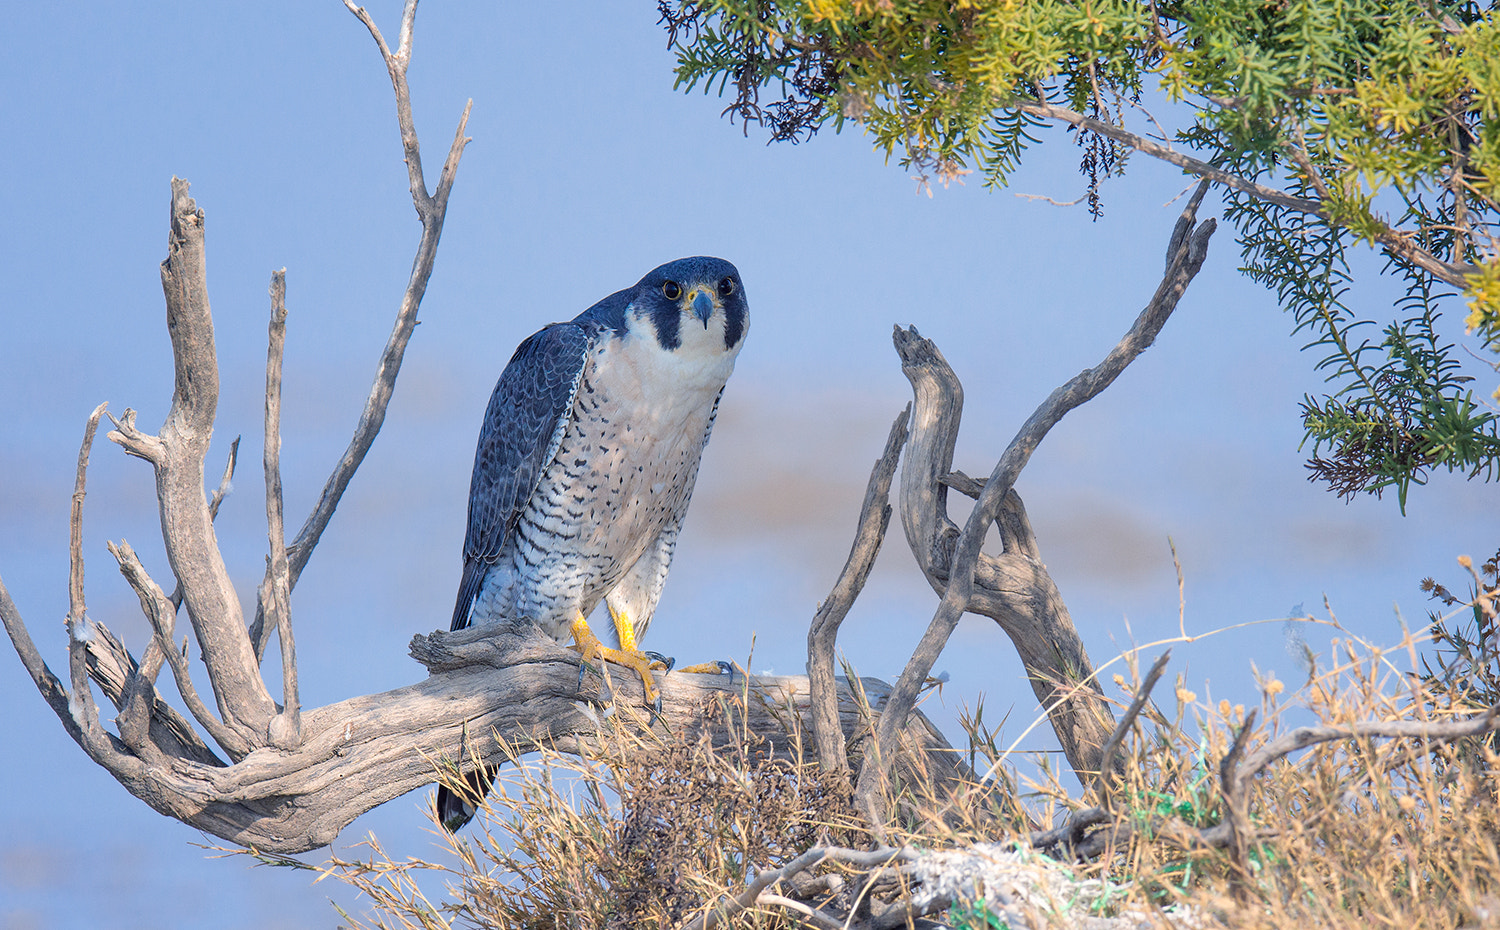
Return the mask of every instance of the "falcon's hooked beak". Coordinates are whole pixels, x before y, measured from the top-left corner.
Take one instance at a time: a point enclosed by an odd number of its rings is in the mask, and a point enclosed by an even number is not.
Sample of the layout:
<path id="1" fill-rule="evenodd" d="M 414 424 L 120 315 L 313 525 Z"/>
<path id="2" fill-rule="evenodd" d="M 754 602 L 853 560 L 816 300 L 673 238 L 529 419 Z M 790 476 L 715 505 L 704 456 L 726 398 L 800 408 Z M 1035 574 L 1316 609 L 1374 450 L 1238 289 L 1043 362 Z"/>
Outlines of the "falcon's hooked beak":
<path id="1" fill-rule="evenodd" d="M 693 313 L 703 323 L 704 329 L 708 328 L 709 320 L 715 308 L 715 304 L 709 291 L 705 289 L 699 289 L 690 294 L 688 300 L 691 304 Z"/>

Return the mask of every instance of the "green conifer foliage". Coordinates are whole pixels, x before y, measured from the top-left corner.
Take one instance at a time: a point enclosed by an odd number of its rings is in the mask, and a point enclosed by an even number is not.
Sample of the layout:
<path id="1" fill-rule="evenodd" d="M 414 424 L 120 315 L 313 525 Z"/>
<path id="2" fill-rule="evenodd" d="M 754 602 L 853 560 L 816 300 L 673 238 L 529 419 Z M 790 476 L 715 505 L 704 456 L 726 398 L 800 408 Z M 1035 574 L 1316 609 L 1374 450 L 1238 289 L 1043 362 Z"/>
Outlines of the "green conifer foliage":
<path id="1" fill-rule="evenodd" d="M 1438 467 L 1489 480 L 1500 474 L 1500 391 L 1477 400 L 1459 370 L 1458 347 L 1441 341 L 1433 326 L 1443 306 L 1462 299 L 1470 349 L 1500 367 L 1500 126 L 1500 28 L 1493 3 L 1444 5 L 1423 0 L 660 0 L 660 13 L 678 57 L 677 84 L 733 97 L 726 113 L 781 140 L 804 141 L 825 125 L 857 124 L 924 184 L 977 172 L 989 186 L 1003 186 L 1046 125 L 1067 124 L 1080 147 L 1089 210 L 1102 213 L 1101 185 L 1137 153 L 1173 163 L 1220 186 L 1241 241 L 1245 272 L 1274 291 L 1320 358 L 1331 393 L 1305 399 L 1303 411 L 1312 477 L 1345 496 L 1395 489 L 1403 511 L 1409 489 Z M 1362 243 L 1381 249 L 1406 290 L 1393 320 L 1385 309 L 1349 307 L 1347 250 Z M 1172 108 L 1170 138 L 1140 102 L 1147 90 L 1160 90 Z"/>

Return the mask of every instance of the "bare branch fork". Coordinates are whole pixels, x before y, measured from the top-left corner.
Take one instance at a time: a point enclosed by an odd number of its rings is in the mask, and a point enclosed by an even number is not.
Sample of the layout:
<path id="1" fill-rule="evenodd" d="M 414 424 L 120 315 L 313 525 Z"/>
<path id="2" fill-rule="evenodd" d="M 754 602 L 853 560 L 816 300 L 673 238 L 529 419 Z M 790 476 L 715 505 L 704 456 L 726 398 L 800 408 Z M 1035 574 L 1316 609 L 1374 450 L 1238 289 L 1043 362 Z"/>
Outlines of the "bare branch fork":
<path id="1" fill-rule="evenodd" d="M 1205 259 L 1215 220 L 1196 221 L 1196 211 L 1210 182 L 1201 182 L 1178 220 L 1167 249 L 1166 272 L 1153 297 L 1127 333 L 1097 367 L 1087 369 L 1054 391 L 1023 425 L 996 464 L 961 532 L 946 514 L 946 486 L 967 482 L 950 476 L 962 405 L 962 387 L 935 346 L 912 329 L 895 331 L 895 344 L 914 393 L 911 440 L 901 485 L 901 512 L 908 543 L 934 590 L 943 595 L 937 611 L 891 693 L 875 733 L 874 750 L 867 754 L 855 789 L 867 804 L 879 803 L 892 760 L 881 748 L 894 746 L 895 731 L 914 707 L 921 687 L 963 613 L 970 611 L 994 618 L 1010 636 L 1079 780 L 1088 785 L 1100 774 L 1102 752 L 1113 728 L 1113 715 L 1093 679 L 1092 666 L 1054 583 L 1045 571 L 1022 503 L 1012 486 L 1045 434 L 1070 410 L 1103 392 L 1135 357 L 1151 345 Z M 997 520 L 1004 551 L 996 558 L 979 551 L 986 533 Z"/>
<path id="2" fill-rule="evenodd" d="M 416 325 L 419 307 L 432 271 L 458 163 L 469 138 L 464 136 L 473 101 L 467 101 L 446 157 L 435 192 L 429 194 L 423 173 L 420 148 L 412 115 L 406 74 L 411 58 L 417 0 L 406 0 L 396 49 L 393 53 L 367 11 L 346 0 L 344 5 L 367 27 L 388 70 L 395 94 L 398 123 L 408 173 L 411 196 L 423 229 L 406 291 L 354 435 L 322 491 L 319 500 L 287 550 L 287 589 L 293 590 L 348 485 L 381 428 L 408 343 Z M 250 635 L 257 661 L 263 656 L 275 623 L 267 622 L 264 600 L 260 602 Z"/>
<path id="3" fill-rule="evenodd" d="M 81 515 L 87 458 L 103 405 L 93 412 L 80 454 L 72 517 L 69 630 L 69 689 L 53 675 L 39 656 L 8 593 L 0 585 L 0 615 L 29 673 L 69 730 L 95 760 L 160 809 L 177 816 L 195 804 L 153 787 L 153 777 L 180 764 L 224 766 L 182 717 L 160 699 L 154 682 L 163 663 L 169 666 L 191 714 L 233 762 L 267 746 L 290 751 L 301 743 L 294 645 L 289 618 L 289 595 L 350 479 L 378 433 L 432 267 L 457 166 L 466 142 L 467 105 L 434 194 L 426 190 L 405 80 L 416 2 L 406 3 L 398 48 L 392 53 L 365 10 L 349 7 L 374 36 L 396 90 L 398 118 L 414 201 L 423 229 L 408 287 L 354 437 L 293 544 L 284 544 L 279 466 L 279 408 L 285 309 L 283 273 L 275 275 L 267 370 L 265 467 L 270 554 L 254 625 L 248 633 L 211 526 L 235 465 L 236 439 L 222 485 L 211 498 L 205 495 L 203 462 L 212 434 L 218 396 L 218 374 L 204 254 L 204 221 L 183 180 L 173 179 L 169 252 L 161 271 L 175 366 L 174 393 L 167 418 L 156 436 L 139 430 L 133 409 L 116 421 L 109 437 L 127 452 L 151 463 L 155 472 L 164 544 L 177 587 L 170 597 L 151 578 L 127 542 L 109 545 L 155 633 L 139 663 L 104 626 L 86 616 L 82 590 Z M 185 606 L 212 684 L 214 708 L 200 700 L 187 669 L 186 643 L 176 645 L 175 620 L 178 606 Z M 280 630 L 283 673 L 283 706 L 276 706 L 258 672 L 259 661 L 271 631 Z M 119 709 L 117 738 L 102 731 L 93 703 L 90 676 Z"/>

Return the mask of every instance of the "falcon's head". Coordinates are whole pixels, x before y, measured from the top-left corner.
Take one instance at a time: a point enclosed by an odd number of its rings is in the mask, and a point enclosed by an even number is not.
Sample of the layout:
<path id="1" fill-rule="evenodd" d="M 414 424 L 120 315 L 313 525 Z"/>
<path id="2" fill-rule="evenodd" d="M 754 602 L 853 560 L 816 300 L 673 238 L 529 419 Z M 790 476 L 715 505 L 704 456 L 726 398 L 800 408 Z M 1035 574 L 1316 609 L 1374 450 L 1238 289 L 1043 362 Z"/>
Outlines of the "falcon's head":
<path id="1" fill-rule="evenodd" d="M 699 356 L 736 355 L 748 329 L 748 306 L 739 273 L 733 264 L 720 258 L 698 256 L 679 259 L 660 266 L 641 279 L 632 290 L 626 314 L 629 328 L 637 331 L 647 329 L 662 349 L 675 353 Z"/>

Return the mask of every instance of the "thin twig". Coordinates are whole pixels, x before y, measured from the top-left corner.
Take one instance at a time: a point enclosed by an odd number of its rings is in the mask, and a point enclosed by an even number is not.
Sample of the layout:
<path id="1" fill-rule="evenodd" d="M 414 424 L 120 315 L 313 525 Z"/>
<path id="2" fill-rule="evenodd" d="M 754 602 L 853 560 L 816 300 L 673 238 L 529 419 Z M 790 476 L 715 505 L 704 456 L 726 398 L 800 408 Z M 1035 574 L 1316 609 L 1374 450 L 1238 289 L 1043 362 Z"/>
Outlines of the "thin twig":
<path id="1" fill-rule="evenodd" d="M 79 729 L 96 740 L 103 740 L 103 735 L 87 672 L 86 643 L 91 633 L 90 622 L 87 618 L 84 591 L 84 564 L 82 554 L 82 511 L 86 493 L 86 474 L 90 452 L 99 421 L 108 403 L 100 403 L 89 417 L 77 459 L 75 482 L 70 509 L 70 539 L 69 612 L 66 618 L 66 628 L 69 635 L 68 650 L 71 685 L 70 710 Z"/>
<path id="2" fill-rule="evenodd" d="M 406 78 L 406 72 L 411 59 L 414 20 L 418 0 L 405 0 L 397 47 L 393 53 L 369 13 L 349 0 L 344 0 L 344 4 L 366 27 L 376 43 L 389 73 L 396 99 L 399 128 L 408 169 L 411 191 L 420 215 L 429 203 L 421 161 L 420 147 L 412 118 L 409 89 Z"/>
<path id="3" fill-rule="evenodd" d="M 193 683 L 185 652 L 186 637 L 180 650 L 174 644 L 176 611 L 170 600 L 146 571 L 133 549 L 127 542 L 107 543 L 108 549 L 118 562 L 121 573 L 136 593 L 173 676 L 179 692 L 192 715 L 216 742 L 235 759 L 242 757 L 254 747 L 254 734 L 243 732 L 231 719 L 221 722 L 200 698 Z"/>
<path id="4" fill-rule="evenodd" d="M 888 502 L 891 483 L 906 439 L 911 407 L 909 403 L 892 425 L 882 456 L 874 465 L 868 483 L 851 552 L 830 594 L 819 607 L 809 628 L 807 664 L 810 688 L 811 722 L 821 770 L 847 779 L 849 773 L 845 743 L 837 712 L 838 690 L 835 675 L 835 648 L 838 629 L 863 587 L 885 536 L 892 510 Z"/>
<path id="5" fill-rule="evenodd" d="M 1149 700 L 1150 694 L 1162 675 L 1170 658 L 1171 650 L 1169 649 L 1155 660 L 1133 699 L 1100 752 L 1100 770 L 1094 785 L 1094 790 L 1101 800 L 1105 799 L 1109 776 L 1113 770 L 1114 756 L 1120 744 Z"/>
<path id="6" fill-rule="evenodd" d="M 66 731 L 94 761 L 123 781 L 138 776 L 143 766 L 142 761 L 122 751 L 122 745 L 108 734 L 100 724 L 87 673 L 87 642 L 93 631 L 92 623 L 87 619 L 83 591 L 83 564 L 81 552 L 82 505 L 85 497 L 87 463 L 95 432 L 106 405 L 101 403 L 91 414 L 80 449 L 70 513 L 70 610 L 65 622 L 69 633 L 69 670 L 73 689 L 71 693 L 41 658 L 19 612 L 4 586 L 0 582 L 0 617 L 17 652 L 39 690 L 62 722 Z"/>
<path id="7" fill-rule="evenodd" d="M 268 331 L 264 431 L 264 462 L 269 550 L 266 572 L 260 590 L 260 610 L 279 631 L 283 685 L 283 710 L 271 723 L 269 733 L 273 744 L 282 750 L 294 748 L 300 741 L 300 714 L 295 645 L 291 623 L 289 574 L 284 531 L 282 482 L 279 465 L 281 389 L 287 311 L 285 301 L 285 268 L 272 274 L 270 289 L 271 307 Z"/>
<path id="8" fill-rule="evenodd" d="M 1033 194 L 1021 192 L 1013 192 L 1013 195 L 1019 198 L 1036 201 L 1043 201 L 1051 205 L 1059 207 L 1070 207 L 1075 206 L 1081 203 L 1087 198 L 1087 194 L 1073 200 L 1065 202 L 1057 200 L 1047 195 Z"/>

